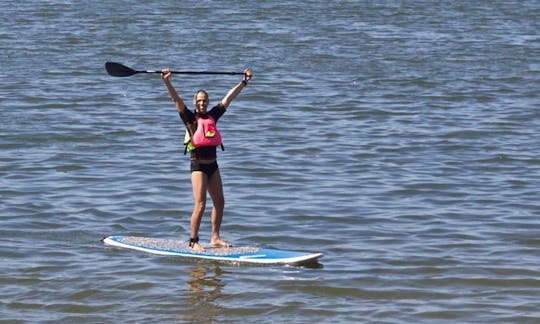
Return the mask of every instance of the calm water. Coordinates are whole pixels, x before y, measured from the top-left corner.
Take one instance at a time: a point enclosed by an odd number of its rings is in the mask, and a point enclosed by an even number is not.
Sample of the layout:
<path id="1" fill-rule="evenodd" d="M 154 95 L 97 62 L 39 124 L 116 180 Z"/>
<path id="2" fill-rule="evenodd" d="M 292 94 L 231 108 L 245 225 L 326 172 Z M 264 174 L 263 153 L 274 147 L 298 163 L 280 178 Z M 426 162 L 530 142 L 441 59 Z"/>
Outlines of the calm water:
<path id="1" fill-rule="evenodd" d="M 162 1 L 152 4 L 112 1 L 4 1 L 0 15 L 0 315 L 5 322 L 226 322 L 383 322 L 387 323 L 480 322 L 531 323 L 540 321 L 540 18 L 540 4 L 536 1 L 449 1 L 444 5 L 428 1 L 346 1 L 274 2 Z M 258 267 L 191 261 L 105 247 L 99 240 L 109 234 L 188 238 L 191 197 L 187 157 L 182 155 L 183 128 L 157 74 L 117 78 L 106 75 L 103 64 L 110 59 L 138 69 L 163 69 L 240 71 L 250 65 L 255 77 L 220 122 L 227 150 L 219 154 L 227 203 L 222 235 L 233 243 L 325 253 L 318 267 Z M 173 82 L 182 96 L 189 98 L 197 88 L 206 88 L 215 103 L 240 79 L 236 76 L 173 76 Z M 204 217 L 200 238 L 209 240 L 209 216 Z"/>

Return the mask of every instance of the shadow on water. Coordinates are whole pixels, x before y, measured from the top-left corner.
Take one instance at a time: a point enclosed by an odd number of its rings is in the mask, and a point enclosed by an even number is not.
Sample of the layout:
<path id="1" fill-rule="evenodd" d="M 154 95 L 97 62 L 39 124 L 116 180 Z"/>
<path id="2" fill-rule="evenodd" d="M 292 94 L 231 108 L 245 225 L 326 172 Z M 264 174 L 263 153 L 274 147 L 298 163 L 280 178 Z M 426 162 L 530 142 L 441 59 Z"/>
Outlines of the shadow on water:
<path id="1" fill-rule="evenodd" d="M 316 260 L 312 260 L 306 261 L 300 264 L 291 265 L 294 266 L 311 269 L 320 269 L 324 268 L 324 266 L 322 263 L 321 264 L 317 258 Z"/>

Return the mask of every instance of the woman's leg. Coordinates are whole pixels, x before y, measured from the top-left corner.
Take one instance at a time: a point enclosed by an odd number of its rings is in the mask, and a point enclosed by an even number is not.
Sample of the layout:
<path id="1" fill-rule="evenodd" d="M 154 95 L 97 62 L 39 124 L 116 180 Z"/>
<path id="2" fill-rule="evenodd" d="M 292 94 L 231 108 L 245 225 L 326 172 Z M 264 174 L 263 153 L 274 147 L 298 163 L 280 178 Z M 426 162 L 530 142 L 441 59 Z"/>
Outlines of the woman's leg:
<path id="1" fill-rule="evenodd" d="M 213 205 L 211 216 L 212 228 L 212 236 L 210 242 L 211 246 L 218 247 L 227 247 L 231 245 L 221 240 L 220 235 L 220 228 L 223 216 L 224 208 L 224 204 L 225 204 L 223 191 L 222 182 L 219 169 L 217 169 L 212 175 L 208 181 L 208 191 L 211 197 Z"/>
<path id="2" fill-rule="evenodd" d="M 197 238 L 201 222 L 202 216 L 204 212 L 206 203 L 206 194 L 208 183 L 207 176 L 201 171 L 194 171 L 191 173 L 192 191 L 193 189 L 194 206 L 190 224 L 191 238 Z M 205 251 L 199 243 L 194 243 L 191 248 L 196 251 Z"/>

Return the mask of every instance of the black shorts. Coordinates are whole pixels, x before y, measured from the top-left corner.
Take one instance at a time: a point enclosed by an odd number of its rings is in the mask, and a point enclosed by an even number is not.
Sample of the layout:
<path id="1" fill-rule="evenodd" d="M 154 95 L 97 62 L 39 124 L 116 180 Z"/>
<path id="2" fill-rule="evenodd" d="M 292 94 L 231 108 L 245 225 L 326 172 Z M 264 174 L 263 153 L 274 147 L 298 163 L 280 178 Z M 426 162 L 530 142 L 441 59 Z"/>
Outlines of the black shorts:
<path id="1" fill-rule="evenodd" d="M 191 161 L 191 172 L 197 171 L 201 171 L 207 175 L 209 177 L 210 177 L 214 174 L 217 169 L 218 171 L 218 166 L 217 161 L 207 164 L 203 164 L 196 161 Z"/>

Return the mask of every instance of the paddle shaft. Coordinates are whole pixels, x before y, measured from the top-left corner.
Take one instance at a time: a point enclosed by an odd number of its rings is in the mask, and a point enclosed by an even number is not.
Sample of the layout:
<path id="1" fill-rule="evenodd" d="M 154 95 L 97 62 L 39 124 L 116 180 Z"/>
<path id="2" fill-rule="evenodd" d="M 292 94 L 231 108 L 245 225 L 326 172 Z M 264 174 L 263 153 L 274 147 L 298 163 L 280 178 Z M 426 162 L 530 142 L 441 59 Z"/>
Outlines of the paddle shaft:
<path id="1" fill-rule="evenodd" d="M 245 73 L 241 72 L 229 72 L 209 71 L 169 71 L 173 74 L 180 74 L 201 75 L 242 75 Z M 137 73 L 161 73 L 161 71 L 149 71 L 151 70 L 141 71 L 138 70 L 134 72 Z"/>
<path id="2" fill-rule="evenodd" d="M 127 66 L 123 65 L 119 63 L 111 62 L 106 62 L 105 67 L 109 75 L 117 77 L 125 77 L 133 75 L 139 73 L 161 73 L 161 71 L 141 70 L 135 70 Z M 229 72 L 207 71 L 170 71 L 171 73 L 176 74 L 207 75 L 243 75 L 243 72 Z"/>

